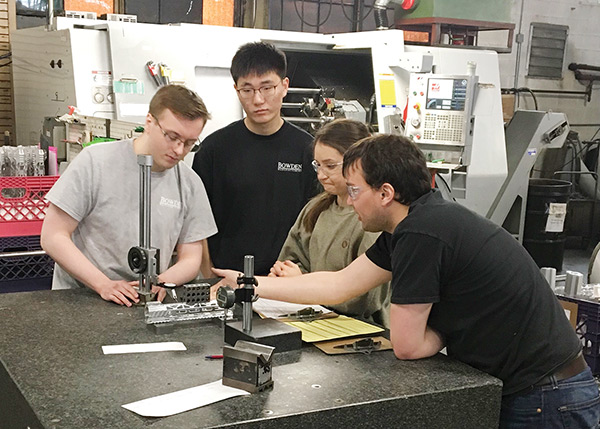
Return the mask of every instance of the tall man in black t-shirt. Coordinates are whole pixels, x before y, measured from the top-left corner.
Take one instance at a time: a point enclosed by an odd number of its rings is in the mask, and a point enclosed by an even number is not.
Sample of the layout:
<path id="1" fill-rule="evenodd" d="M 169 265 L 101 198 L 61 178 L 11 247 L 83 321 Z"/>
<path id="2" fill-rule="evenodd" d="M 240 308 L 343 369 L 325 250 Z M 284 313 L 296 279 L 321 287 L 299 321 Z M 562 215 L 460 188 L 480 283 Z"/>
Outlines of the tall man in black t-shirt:
<path id="1" fill-rule="evenodd" d="M 508 428 L 596 427 L 600 418 L 600 399 L 595 381 L 581 354 L 581 345 L 557 300 L 534 262 L 520 244 L 505 230 L 457 203 L 443 200 L 439 192 L 430 188 L 430 176 L 423 154 L 409 139 L 400 136 L 380 135 L 359 141 L 345 153 L 343 170 L 348 187 L 349 201 L 357 213 L 364 229 L 368 231 L 384 231 L 375 244 L 346 268 L 337 272 L 308 274 L 289 278 L 259 278 L 259 292 L 262 297 L 306 304 L 334 304 L 362 294 L 379 284 L 392 280 L 390 325 L 391 339 L 396 356 L 401 359 L 418 359 L 434 355 L 446 345 L 448 355 L 501 379 L 504 383 L 500 426 Z M 217 274 L 226 276 L 228 283 L 234 283 L 236 273 L 225 270 L 214 270 Z"/>
<path id="2" fill-rule="evenodd" d="M 282 52 L 269 43 L 258 42 L 245 44 L 239 48 L 232 61 L 230 69 L 239 100 L 246 114 L 245 118 L 213 133 L 205 139 L 194 159 L 193 168 L 202 179 L 208 195 L 219 232 L 208 239 L 208 245 L 203 256 L 203 272 L 206 276 L 210 271 L 206 265 L 212 262 L 213 266 L 242 270 L 245 255 L 252 254 L 255 258 L 255 273 L 265 276 L 276 260 L 289 231 L 301 209 L 316 192 L 316 176 L 310 164 L 312 160 L 311 135 L 281 118 L 282 101 L 287 93 L 289 80 L 286 76 L 286 58 Z"/>

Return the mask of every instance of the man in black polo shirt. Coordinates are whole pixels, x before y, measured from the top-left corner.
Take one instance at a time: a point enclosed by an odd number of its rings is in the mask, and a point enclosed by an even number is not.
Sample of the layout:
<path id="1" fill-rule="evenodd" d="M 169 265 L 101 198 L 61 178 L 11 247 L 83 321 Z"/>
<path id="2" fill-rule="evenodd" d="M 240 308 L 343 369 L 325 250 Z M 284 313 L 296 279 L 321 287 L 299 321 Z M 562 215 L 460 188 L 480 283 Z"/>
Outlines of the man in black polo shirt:
<path id="1" fill-rule="evenodd" d="M 410 140 L 399 136 L 379 135 L 361 140 L 345 153 L 343 170 L 348 187 L 349 199 L 366 231 L 384 231 L 375 244 L 346 268 L 338 272 L 309 274 L 290 278 L 259 278 L 261 297 L 310 304 L 331 304 L 344 301 L 391 279 L 392 288 L 390 330 L 395 355 L 400 359 L 417 359 L 432 356 L 446 346 L 448 355 L 501 379 L 504 384 L 500 427 L 596 427 L 600 418 L 600 399 L 595 381 L 581 354 L 581 345 L 564 312 L 534 262 L 521 245 L 504 229 L 458 204 L 444 200 L 439 192 L 430 188 L 430 176 L 423 154 Z M 233 273 L 217 270 L 218 274 L 227 276 L 229 282 L 234 281 Z"/>

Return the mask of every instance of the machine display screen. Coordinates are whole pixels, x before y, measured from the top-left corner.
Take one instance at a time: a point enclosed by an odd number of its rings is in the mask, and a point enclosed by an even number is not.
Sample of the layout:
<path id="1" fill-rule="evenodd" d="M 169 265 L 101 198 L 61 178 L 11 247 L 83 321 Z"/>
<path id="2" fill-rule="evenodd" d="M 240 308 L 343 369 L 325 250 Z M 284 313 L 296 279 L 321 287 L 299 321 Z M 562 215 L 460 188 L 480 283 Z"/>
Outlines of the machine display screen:
<path id="1" fill-rule="evenodd" d="M 426 106 L 427 109 L 436 109 L 462 111 L 464 110 L 468 83 L 467 79 L 429 78 L 428 83 Z"/>

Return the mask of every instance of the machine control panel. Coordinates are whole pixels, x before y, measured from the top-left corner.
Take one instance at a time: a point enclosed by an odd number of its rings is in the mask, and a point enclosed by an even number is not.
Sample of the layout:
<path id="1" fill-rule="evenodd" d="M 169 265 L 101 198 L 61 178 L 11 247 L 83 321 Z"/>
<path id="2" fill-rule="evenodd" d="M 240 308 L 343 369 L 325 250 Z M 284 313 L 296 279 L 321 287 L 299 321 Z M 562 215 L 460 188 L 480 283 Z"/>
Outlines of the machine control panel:
<path id="1" fill-rule="evenodd" d="M 452 146 L 458 151 L 471 144 L 473 123 L 472 116 L 472 110 L 475 91 L 478 80 L 477 76 L 471 75 L 462 76 L 413 73 L 410 78 L 406 126 L 406 134 L 417 143 L 433 145 Z"/>

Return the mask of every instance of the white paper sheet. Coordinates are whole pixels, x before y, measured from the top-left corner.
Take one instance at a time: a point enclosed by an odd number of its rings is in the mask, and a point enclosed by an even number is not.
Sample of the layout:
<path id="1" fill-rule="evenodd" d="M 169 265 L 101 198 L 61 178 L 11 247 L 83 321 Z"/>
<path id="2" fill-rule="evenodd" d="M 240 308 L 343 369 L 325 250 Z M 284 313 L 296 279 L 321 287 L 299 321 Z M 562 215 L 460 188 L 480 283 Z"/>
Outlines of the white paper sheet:
<path id="1" fill-rule="evenodd" d="M 322 311 L 324 314 L 333 312 L 332 311 L 324 307 L 317 305 L 310 305 L 289 303 L 280 301 L 261 298 L 253 303 L 253 310 L 264 317 L 271 318 L 280 318 L 284 315 L 290 314 L 306 308 L 312 308 L 316 311 Z"/>
<path id="2" fill-rule="evenodd" d="M 141 353 L 148 352 L 173 351 L 183 351 L 187 350 L 185 346 L 182 342 L 160 342 L 156 343 L 148 343 L 134 344 L 114 345 L 102 346 L 103 353 L 107 354 Z"/>
<path id="3" fill-rule="evenodd" d="M 242 390 L 223 385 L 221 379 L 214 382 L 199 386 L 170 393 L 123 405 L 122 407 L 142 416 L 149 417 L 162 417 L 174 415 L 226 399 L 243 395 L 248 395 L 251 393 Z"/>

